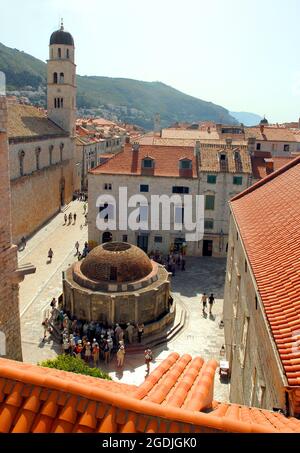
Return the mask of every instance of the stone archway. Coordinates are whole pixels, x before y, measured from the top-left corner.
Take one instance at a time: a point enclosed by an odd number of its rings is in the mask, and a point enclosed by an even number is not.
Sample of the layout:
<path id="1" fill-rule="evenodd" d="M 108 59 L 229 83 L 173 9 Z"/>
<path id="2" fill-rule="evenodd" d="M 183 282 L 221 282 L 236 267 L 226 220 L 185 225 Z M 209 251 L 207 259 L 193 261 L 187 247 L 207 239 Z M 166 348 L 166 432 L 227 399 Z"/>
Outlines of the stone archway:
<path id="1" fill-rule="evenodd" d="M 108 231 L 107 231 L 103 233 L 102 238 L 102 243 L 104 243 L 112 241 L 112 233 Z"/>

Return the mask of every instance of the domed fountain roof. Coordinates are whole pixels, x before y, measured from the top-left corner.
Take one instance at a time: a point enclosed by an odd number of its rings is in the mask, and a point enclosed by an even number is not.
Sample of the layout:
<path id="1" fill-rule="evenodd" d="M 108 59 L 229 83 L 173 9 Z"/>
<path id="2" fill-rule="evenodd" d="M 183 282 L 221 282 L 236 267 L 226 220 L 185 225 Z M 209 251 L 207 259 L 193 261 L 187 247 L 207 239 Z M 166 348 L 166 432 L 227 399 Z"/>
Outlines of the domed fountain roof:
<path id="1" fill-rule="evenodd" d="M 94 248 L 82 262 L 80 268 L 83 275 L 89 279 L 100 282 L 133 282 L 144 278 L 152 272 L 153 268 L 151 261 L 148 257 L 139 247 L 123 242 L 108 242 Z"/>

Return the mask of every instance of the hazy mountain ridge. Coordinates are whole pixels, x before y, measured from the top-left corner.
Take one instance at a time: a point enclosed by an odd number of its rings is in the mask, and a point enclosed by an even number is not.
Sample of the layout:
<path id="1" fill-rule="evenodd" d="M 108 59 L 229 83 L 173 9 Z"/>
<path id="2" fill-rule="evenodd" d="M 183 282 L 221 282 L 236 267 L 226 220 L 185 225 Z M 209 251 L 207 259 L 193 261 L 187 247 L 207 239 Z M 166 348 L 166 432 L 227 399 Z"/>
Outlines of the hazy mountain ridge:
<path id="1" fill-rule="evenodd" d="M 234 124 L 238 122 L 231 116 L 227 109 L 217 105 L 185 94 L 161 82 L 146 82 L 123 78 L 113 78 L 97 76 L 78 76 L 77 81 L 78 90 L 77 97 L 77 104 L 80 113 L 90 115 L 94 114 L 125 122 L 131 122 L 148 129 L 153 129 L 153 117 L 156 112 L 160 113 L 162 127 L 167 126 L 177 121 L 194 122 L 204 120 L 210 120 L 220 123 Z M 7 84 L 7 90 L 17 92 L 29 98 L 31 102 L 41 105 L 45 105 L 46 97 L 46 64 L 24 52 L 7 47 L 0 43 L 0 70 L 6 74 Z"/>

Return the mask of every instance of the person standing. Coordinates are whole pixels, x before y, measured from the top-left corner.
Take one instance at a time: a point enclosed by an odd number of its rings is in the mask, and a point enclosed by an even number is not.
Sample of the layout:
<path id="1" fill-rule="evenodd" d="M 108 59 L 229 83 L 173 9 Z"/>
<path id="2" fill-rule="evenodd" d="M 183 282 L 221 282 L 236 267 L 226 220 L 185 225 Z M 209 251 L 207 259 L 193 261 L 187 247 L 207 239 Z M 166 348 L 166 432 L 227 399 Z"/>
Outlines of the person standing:
<path id="1" fill-rule="evenodd" d="M 124 363 L 125 352 L 125 348 L 123 343 L 122 340 L 119 344 L 119 348 L 117 352 L 117 365 L 118 367 L 122 367 Z"/>
<path id="2" fill-rule="evenodd" d="M 91 347 L 90 342 L 87 342 L 85 348 L 85 360 L 87 364 L 89 364 L 91 355 Z"/>
<path id="3" fill-rule="evenodd" d="M 131 323 L 127 323 L 127 327 L 126 330 L 128 337 L 129 344 L 131 344 L 133 341 L 133 337 L 134 327 Z"/>
<path id="4" fill-rule="evenodd" d="M 94 367 L 98 367 L 99 365 L 99 358 L 100 350 L 99 345 L 96 341 L 96 343 L 93 343 L 93 347 L 92 352 L 93 357 Z"/>
<path id="5" fill-rule="evenodd" d="M 77 215 L 75 212 L 73 216 L 74 220 L 74 226 L 76 222 Z"/>
<path id="6" fill-rule="evenodd" d="M 141 343 L 142 336 L 144 332 L 144 324 L 142 323 L 143 324 L 138 324 L 137 328 L 138 330 L 138 342 Z"/>
<path id="7" fill-rule="evenodd" d="M 203 313 L 206 313 L 206 311 L 208 296 L 207 297 L 206 293 L 203 293 L 201 300 L 202 302 L 202 309 Z"/>
<path id="8" fill-rule="evenodd" d="M 104 353 L 104 359 L 106 364 L 109 364 L 110 358 L 110 348 L 108 342 L 107 338 L 106 340 L 105 338 L 104 343 L 103 349 Z"/>
<path id="9" fill-rule="evenodd" d="M 211 295 L 209 297 L 209 314 L 212 314 L 212 307 L 215 301 L 215 299 L 213 293 L 211 293 Z"/>
<path id="10" fill-rule="evenodd" d="M 85 204 L 84 202 L 83 211 L 84 209 L 84 214 L 86 214 L 87 206 L 86 202 Z"/>
<path id="11" fill-rule="evenodd" d="M 64 225 L 67 224 L 67 218 L 68 220 L 67 215 L 65 212 L 64 217 Z"/>
<path id="12" fill-rule="evenodd" d="M 68 217 L 69 219 L 69 224 L 68 222 L 69 226 L 72 222 L 72 213 L 70 212 Z"/>
<path id="13" fill-rule="evenodd" d="M 148 348 L 147 350 L 146 348 L 144 355 L 145 355 L 145 359 L 146 369 L 147 374 L 149 374 L 150 370 L 150 362 L 152 361 L 153 355 L 152 357 L 152 352 L 150 348 Z"/>
<path id="14" fill-rule="evenodd" d="M 80 245 L 78 241 L 76 241 L 75 246 L 76 251 L 76 255 L 80 254 L 79 253 L 79 247 Z"/>
<path id="15" fill-rule="evenodd" d="M 51 248 L 50 248 L 48 252 L 48 257 L 50 264 L 52 262 L 53 254 L 53 252 Z"/>

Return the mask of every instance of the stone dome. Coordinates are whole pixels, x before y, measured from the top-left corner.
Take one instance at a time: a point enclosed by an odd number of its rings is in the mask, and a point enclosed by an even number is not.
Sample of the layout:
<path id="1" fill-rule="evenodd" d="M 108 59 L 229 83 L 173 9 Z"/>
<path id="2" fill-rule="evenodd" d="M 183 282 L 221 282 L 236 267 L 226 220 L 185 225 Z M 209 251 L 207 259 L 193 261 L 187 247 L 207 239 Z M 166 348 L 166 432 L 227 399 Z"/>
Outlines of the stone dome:
<path id="1" fill-rule="evenodd" d="M 74 46 L 74 41 L 72 36 L 69 32 L 65 31 L 64 30 L 63 26 L 61 26 L 61 28 L 59 30 L 55 31 L 51 34 L 50 41 L 50 45 L 60 44 L 61 45 L 67 45 Z"/>
<path id="2" fill-rule="evenodd" d="M 108 242 L 94 248 L 82 262 L 80 268 L 83 275 L 89 279 L 100 282 L 131 282 L 143 279 L 151 273 L 153 269 L 151 261 L 148 257 L 139 247 L 123 242 Z"/>

